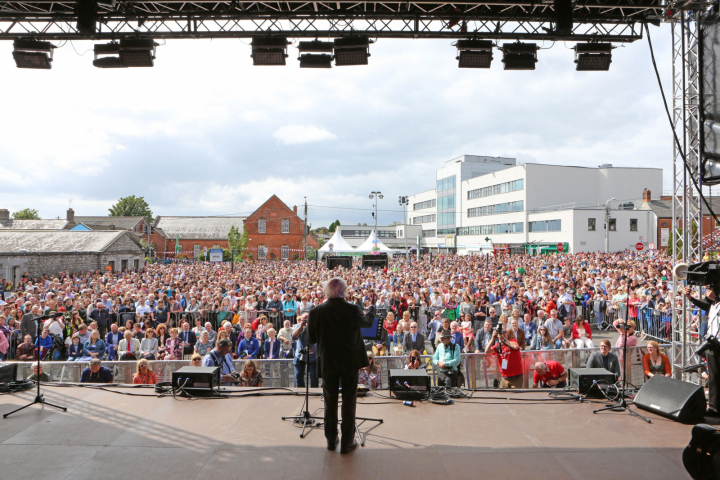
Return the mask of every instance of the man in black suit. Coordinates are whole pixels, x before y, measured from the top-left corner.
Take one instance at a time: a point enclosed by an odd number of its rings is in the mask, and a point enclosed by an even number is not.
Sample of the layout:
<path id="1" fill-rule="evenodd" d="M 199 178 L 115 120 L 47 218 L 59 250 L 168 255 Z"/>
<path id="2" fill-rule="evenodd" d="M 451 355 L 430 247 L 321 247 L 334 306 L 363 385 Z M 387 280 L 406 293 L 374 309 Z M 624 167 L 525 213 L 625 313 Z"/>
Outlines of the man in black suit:
<path id="1" fill-rule="evenodd" d="M 408 356 L 411 351 L 416 350 L 422 354 L 425 348 L 425 340 L 424 335 L 418 332 L 418 326 L 416 322 L 412 322 L 410 326 L 411 332 L 405 334 L 403 341 L 403 353 Z"/>
<path id="2" fill-rule="evenodd" d="M 621 376 L 620 364 L 618 356 L 610 352 L 611 344 L 609 340 L 603 339 L 600 343 L 600 351 L 593 352 L 588 359 L 586 366 L 586 368 L 603 368 L 615 374 L 620 380 Z"/>
<path id="3" fill-rule="evenodd" d="M 179 338 L 183 343 L 183 355 L 192 355 L 194 352 L 194 347 L 197 341 L 195 333 L 190 330 L 189 322 L 185 321 L 182 326 L 182 330 L 179 334 Z"/>
<path id="4" fill-rule="evenodd" d="M 40 316 L 39 306 L 32 306 L 29 312 L 23 315 L 20 322 L 20 328 L 23 338 L 27 335 L 30 335 L 34 342 L 37 336 L 38 324 L 39 320 L 35 320 Z"/>
<path id="5" fill-rule="evenodd" d="M 310 344 L 317 344 L 319 374 L 323 379 L 323 388 L 325 407 L 324 428 L 329 450 L 334 450 L 338 442 L 337 428 L 338 416 L 338 393 L 342 382 L 342 431 L 341 453 L 347 453 L 358 447 L 355 438 L 355 421 L 358 375 L 359 369 L 369 365 L 360 329 L 372 326 L 374 318 L 374 306 L 364 311 L 356 305 L 350 304 L 344 300 L 347 283 L 341 278 L 333 278 L 324 285 L 324 291 L 327 301 L 309 311 L 308 333 Z"/>

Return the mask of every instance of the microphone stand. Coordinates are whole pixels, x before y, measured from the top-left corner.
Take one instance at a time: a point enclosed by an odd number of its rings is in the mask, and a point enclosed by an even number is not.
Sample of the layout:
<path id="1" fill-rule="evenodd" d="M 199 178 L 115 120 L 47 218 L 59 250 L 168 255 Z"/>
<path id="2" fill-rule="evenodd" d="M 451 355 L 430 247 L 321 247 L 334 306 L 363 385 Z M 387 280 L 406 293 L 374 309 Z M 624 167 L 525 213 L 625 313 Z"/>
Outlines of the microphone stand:
<path id="1" fill-rule="evenodd" d="M 620 395 L 620 400 L 618 404 L 609 404 L 600 409 L 592 411 L 595 414 L 605 411 L 627 412 L 636 417 L 640 418 L 648 423 L 652 423 L 651 420 L 632 410 L 625 400 L 626 390 L 626 372 L 628 360 L 627 357 L 627 347 L 628 329 L 627 320 L 625 321 L 623 331 L 624 338 L 623 349 L 623 364 L 622 381 Z M 627 300 L 626 302 L 626 308 L 627 316 L 629 319 L 629 310 Z"/>
<path id="2" fill-rule="evenodd" d="M 44 397 L 41 393 L 41 380 L 42 376 L 40 373 L 40 350 L 38 346 L 36 357 L 36 361 L 38 365 L 38 372 L 36 380 L 37 388 L 37 392 L 34 401 L 24 406 L 3 415 L 3 418 L 7 418 L 11 415 L 31 406 L 36 404 L 47 405 L 61 410 L 65 412 L 68 411 L 66 407 L 61 406 L 50 403 L 44 400 Z M 42 331 L 42 320 L 62 316 L 62 313 L 53 315 L 42 316 L 35 319 L 37 322 L 37 338 L 41 337 Z"/>
<path id="3" fill-rule="evenodd" d="M 305 379 L 306 389 L 304 402 L 302 408 L 304 409 L 300 415 L 294 416 L 282 417 L 282 420 L 287 420 L 292 419 L 294 424 L 302 424 L 302 430 L 299 438 L 305 438 L 305 431 L 308 426 L 313 427 L 322 425 L 315 420 L 324 420 L 324 417 L 312 416 L 309 411 L 309 374 L 310 366 L 309 347 L 307 346 L 301 349 L 301 354 L 307 358 L 306 365 Z"/>

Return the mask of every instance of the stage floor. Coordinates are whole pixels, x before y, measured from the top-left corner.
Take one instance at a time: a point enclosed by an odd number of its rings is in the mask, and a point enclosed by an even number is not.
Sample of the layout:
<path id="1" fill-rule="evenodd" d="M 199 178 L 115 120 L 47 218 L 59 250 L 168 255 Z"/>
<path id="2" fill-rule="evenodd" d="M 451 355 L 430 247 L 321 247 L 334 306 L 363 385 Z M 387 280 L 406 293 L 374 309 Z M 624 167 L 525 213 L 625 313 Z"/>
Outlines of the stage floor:
<path id="1" fill-rule="evenodd" d="M 680 457 L 690 438 L 690 427 L 641 411 L 654 422 L 650 425 L 625 413 L 592 414 L 601 405 L 566 402 L 535 403 L 532 399 L 548 399 L 547 393 L 475 392 L 475 399 L 444 406 L 424 403 L 412 408 L 395 401 L 391 404 L 371 404 L 390 400 L 368 397 L 359 400 L 358 416 L 384 418 L 384 424 L 369 422 L 359 427 L 367 445 L 347 455 L 327 451 L 323 430 L 314 430 L 304 439 L 299 438 L 300 430 L 280 417 L 298 414 L 304 399 L 298 396 L 280 396 L 195 400 L 123 395 L 95 389 L 75 387 L 48 387 L 43 390 L 48 401 L 69 407 L 66 414 L 49 407 L 34 406 L 0 421 L 0 470 L 3 479 L 130 479 L 134 478 L 195 479 L 375 479 L 384 478 L 441 479 L 504 479 L 512 478 L 561 479 L 689 479 Z M 0 415 L 34 399 L 34 390 L 0 397 Z M 117 388 L 123 392 L 151 394 L 152 389 Z M 311 413 L 322 407 L 319 397 L 310 397 Z M 489 397 L 525 398 L 513 402 Z"/>

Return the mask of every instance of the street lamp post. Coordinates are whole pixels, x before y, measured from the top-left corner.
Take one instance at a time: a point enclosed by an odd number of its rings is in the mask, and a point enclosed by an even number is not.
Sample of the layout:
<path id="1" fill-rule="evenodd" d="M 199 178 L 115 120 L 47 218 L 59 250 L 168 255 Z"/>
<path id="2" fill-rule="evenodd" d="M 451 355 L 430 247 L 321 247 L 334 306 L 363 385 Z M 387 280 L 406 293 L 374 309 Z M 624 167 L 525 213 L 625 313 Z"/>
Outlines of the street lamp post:
<path id="1" fill-rule="evenodd" d="M 369 196 L 369 198 L 374 200 L 373 208 L 374 207 L 375 208 L 375 212 L 373 214 L 375 221 L 375 232 L 377 236 L 377 232 L 378 210 L 378 199 L 383 199 L 383 196 L 380 191 L 373 191 Z"/>
<path id="2" fill-rule="evenodd" d="M 606 201 L 604 208 L 605 210 L 605 253 L 609 253 L 609 228 L 610 212 L 611 202 L 615 200 L 614 197 Z"/>
<path id="3" fill-rule="evenodd" d="M 405 254 L 406 264 L 409 260 L 409 255 L 407 241 L 407 224 L 406 209 L 408 202 L 408 196 L 399 196 L 399 204 L 403 206 L 404 218 L 404 225 L 403 232 L 405 248 Z"/>

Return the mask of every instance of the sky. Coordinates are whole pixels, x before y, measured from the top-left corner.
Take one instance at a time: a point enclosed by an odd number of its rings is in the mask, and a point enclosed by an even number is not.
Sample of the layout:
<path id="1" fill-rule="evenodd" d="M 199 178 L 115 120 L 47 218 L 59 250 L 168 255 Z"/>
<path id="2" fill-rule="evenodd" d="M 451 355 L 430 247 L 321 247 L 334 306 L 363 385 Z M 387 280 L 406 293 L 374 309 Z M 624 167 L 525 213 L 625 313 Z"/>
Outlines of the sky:
<path id="1" fill-rule="evenodd" d="M 595 167 L 606 162 L 618 167 L 663 167 L 666 191 L 672 186 L 672 137 L 645 39 L 614 49 L 610 72 L 576 72 L 572 43 L 541 43 L 536 71 L 502 71 L 502 54 L 495 51 L 492 69 L 458 69 L 451 40 L 380 39 L 372 47 L 368 66 L 299 69 L 296 48 L 290 46 L 286 67 L 253 67 L 248 40 L 222 40 L 170 40 L 158 47 L 155 68 L 94 69 L 91 42 L 71 42 L 56 50 L 52 71 L 15 69 L 11 42 L 0 42 L 0 72 L 3 95 L 0 142 L 0 178 L 4 182 L 1 209 L 37 208 L 42 218 L 64 218 L 70 204 L 78 216 L 104 215 L 119 198 L 130 195 L 144 196 L 155 215 L 248 215 L 275 193 L 288 205 L 301 207 L 307 196 L 309 223 L 316 229 L 338 219 L 344 224 L 372 223 L 370 191 L 381 191 L 379 221 L 380 225 L 404 219 L 396 198 L 434 189 L 435 171 L 448 160 L 464 154 L 512 157 L 519 163 L 539 163 Z M 667 98 L 671 99 L 671 38 L 669 25 L 649 27 Z"/>

